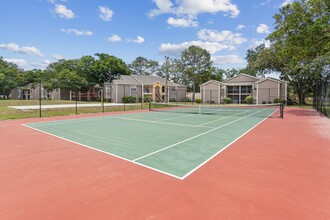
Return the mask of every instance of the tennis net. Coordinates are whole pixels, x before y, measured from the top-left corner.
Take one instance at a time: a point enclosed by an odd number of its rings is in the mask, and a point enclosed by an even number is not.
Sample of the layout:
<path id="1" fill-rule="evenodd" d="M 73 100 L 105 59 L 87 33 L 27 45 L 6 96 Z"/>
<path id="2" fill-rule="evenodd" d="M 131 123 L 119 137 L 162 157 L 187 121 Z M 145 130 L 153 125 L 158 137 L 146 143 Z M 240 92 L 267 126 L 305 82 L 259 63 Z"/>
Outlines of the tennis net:
<path id="1" fill-rule="evenodd" d="M 149 110 L 152 111 L 171 113 L 199 114 L 216 115 L 232 115 L 236 114 L 240 112 L 250 112 L 250 113 L 262 111 L 269 114 L 269 116 L 274 117 L 284 118 L 284 106 L 281 104 L 273 104 L 251 105 L 205 105 L 195 104 L 191 105 L 181 104 L 168 103 L 150 102 L 149 105 Z"/>

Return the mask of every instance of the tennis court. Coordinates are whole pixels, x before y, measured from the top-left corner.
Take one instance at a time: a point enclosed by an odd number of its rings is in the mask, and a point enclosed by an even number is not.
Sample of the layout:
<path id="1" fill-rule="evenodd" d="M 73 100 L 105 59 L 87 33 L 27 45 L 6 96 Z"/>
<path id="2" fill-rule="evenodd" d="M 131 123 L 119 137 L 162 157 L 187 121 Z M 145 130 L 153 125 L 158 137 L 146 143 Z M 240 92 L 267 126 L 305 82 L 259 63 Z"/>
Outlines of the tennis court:
<path id="1" fill-rule="evenodd" d="M 143 166 L 180 179 L 184 179 L 231 144 L 269 117 L 276 117 L 280 118 L 283 114 L 283 109 L 278 105 L 244 106 L 239 107 L 231 106 L 227 107 L 219 106 L 200 106 L 172 105 L 150 104 L 150 112 L 142 112 L 131 114 L 126 114 L 118 115 L 47 122 L 31 123 L 25 124 L 25 126 L 74 143 L 121 158 L 129 162 Z"/>

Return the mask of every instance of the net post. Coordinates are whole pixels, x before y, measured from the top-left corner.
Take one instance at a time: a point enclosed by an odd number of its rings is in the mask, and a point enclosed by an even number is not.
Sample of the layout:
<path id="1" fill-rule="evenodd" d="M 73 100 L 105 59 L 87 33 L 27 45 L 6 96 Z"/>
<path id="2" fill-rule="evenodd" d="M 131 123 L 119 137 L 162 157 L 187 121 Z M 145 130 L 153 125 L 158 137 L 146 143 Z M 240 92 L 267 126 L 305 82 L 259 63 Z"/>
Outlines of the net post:
<path id="1" fill-rule="evenodd" d="M 280 116 L 283 120 L 284 116 L 284 104 L 282 103 L 280 103 Z"/>

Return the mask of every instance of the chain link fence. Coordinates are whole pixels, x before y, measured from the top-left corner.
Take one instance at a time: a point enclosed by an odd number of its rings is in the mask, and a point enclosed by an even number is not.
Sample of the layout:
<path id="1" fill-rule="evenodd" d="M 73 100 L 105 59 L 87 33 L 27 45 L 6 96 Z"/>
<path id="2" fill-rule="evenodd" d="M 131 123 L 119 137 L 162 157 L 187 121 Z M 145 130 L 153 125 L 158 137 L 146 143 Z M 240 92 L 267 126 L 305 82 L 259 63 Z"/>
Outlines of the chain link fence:
<path id="1" fill-rule="evenodd" d="M 328 76 L 317 82 L 314 88 L 313 101 L 313 107 L 318 111 L 329 117 L 330 117 L 330 75 L 328 75 Z"/>

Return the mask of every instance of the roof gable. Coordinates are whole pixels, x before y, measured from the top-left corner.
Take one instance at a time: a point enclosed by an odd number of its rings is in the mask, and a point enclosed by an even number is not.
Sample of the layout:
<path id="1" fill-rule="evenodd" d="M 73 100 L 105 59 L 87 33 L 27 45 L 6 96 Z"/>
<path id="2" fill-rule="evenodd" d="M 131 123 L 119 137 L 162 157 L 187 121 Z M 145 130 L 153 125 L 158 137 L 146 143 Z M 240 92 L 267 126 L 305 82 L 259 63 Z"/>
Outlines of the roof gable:
<path id="1" fill-rule="evenodd" d="M 241 73 L 242 74 L 239 74 L 235 76 L 224 81 L 224 83 L 233 83 L 250 82 L 254 82 L 259 80 L 259 78 L 249 75 Z"/>
<path id="2" fill-rule="evenodd" d="M 259 84 L 260 83 L 268 80 L 279 83 L 288 83 L 285 81 L 281 80 L 270 77 L 265 77 L 267 78 L 262 78 L 255 82 L 255 84 Z"/>
<path id="3" fill-rule="evenodd" d="M 211 83 L 213 83 L 219 85 L 223 85 L 225 84 L 221 82 L 216 80 L 210 80 L 200 85 L 200 87 L 203 86 L 205 86 Z"/>

